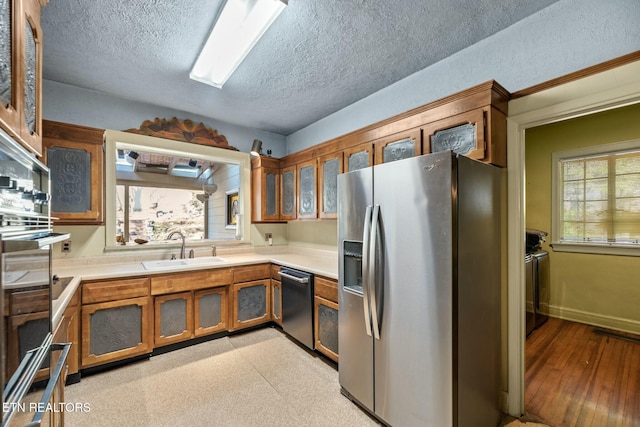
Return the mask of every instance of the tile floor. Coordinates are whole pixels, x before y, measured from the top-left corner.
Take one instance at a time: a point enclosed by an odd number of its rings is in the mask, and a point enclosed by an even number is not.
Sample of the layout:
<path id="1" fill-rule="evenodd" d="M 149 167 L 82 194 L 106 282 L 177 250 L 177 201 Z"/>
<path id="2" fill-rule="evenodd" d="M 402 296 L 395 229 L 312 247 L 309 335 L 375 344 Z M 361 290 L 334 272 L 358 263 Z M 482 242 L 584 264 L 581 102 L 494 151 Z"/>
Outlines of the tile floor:
<path id="1" fill-rule="evenodd" d="M 264 328 L 243 334 L 218 339 L 153 357 L 149 359 L 83 378 L 81 382 L 67 387 L 65 393 L 65 403 L 83 403 L 88 410 L 65 413 L 66 426 L 304 426 L 372 426 L 379 425 L 340 393 L 337 371 L 321 359 L 301 349 L 275 328 Z"/>

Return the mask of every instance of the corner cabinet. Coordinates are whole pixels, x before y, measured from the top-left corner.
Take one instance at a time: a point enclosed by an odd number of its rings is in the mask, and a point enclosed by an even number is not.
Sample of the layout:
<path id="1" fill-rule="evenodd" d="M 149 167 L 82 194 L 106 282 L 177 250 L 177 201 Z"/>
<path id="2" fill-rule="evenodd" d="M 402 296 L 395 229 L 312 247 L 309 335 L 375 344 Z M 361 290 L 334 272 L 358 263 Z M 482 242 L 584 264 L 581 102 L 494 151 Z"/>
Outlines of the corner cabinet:
<path id="1" fill-rule="evenodd" d="M 47 4 L 49 0 L 7 0 L 0 11 L 4 28 L 1 34 L 3 38 L 0 42 L 0 99 L 2 106 L 0 114 L 0 123 L 5 131 L 22 143 L 25 147 L 38 156 L 42 155 L 42 102 L 42 31 L 40 23 L 41 8 Z"/>
<path id="2" fill-rule="evenodd" d="M 252 222 L 281 222 L 280 207 L 280 176 L 279 159 L 266 157 L 259 157 L 252 160 L 251 182 L 252 198 Z"/>
<path id="3" fill-rule="evenodd" d="M 104 221 L 103 207 L 104 191 L 104 161 L 103 142 L 104 130 L 50 121 L 43 121 L 43 133 L 44 161 L 51 170 L 53 196 L 51 203 L 52 216 L 56 218 L 55 224 L 94 225 L 101 225 Z"/>

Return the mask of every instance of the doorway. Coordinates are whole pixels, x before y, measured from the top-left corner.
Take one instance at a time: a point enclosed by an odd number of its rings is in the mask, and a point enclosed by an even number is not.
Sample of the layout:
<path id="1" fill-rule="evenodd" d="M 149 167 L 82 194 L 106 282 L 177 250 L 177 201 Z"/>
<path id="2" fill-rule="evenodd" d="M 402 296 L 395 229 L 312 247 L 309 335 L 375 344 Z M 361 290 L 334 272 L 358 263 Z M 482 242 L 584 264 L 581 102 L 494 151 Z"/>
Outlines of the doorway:
<path id="1" fill-rule="evenodd" d="M 507 170 L 508 212 L 508 236 L 507 249 L 509 254 L 507 275 L 508 281 L 508 322 L 507 326 L 508 344 L 508 387 L 507 408 L 509 415 L 518 416 L 524 414 L 525 370 L 525 275 L 522 253 L 524 246 L 526 223 L 525 217 L 526 205 L 525 156 L 526 130 L 540 126 L 624 106 L 640 103 L 640 60 L 610 70 L 511 101 L 509 105 L 508 130 L 508 166 Z"/>
<path id="2" fill-rule="evenodd" d="M 553 209 L 560 209 L 560 205 L 554 206 L 552 189 L 556 184 L 552 171 L 556 166 L 553 155 L 582 153 L 613 149 L 623 141 L 638 141 L 640 137 L 640 103 L 527 129 L 525 133 L 525 208 L 527 228 L 551 232 L 541 249 L 548 254 L 550 283 L 547 304 L 533 305 L 551 316 L 551 321 L 534 330 L 525 341 L 525 411 L 529 417 L 543 421 L 550 425 L 584 425 L 593 418 L 613 424 L 623 420 L 638 419 L 640 415 L 630 402 L 630 392 L 640 392 L 632 378 L 640 375 L 640 368 L 633 366 L 632 360 L 640 360 L 640 344 L 637 340 L 640 333 L 637 305 L 640 295 L 637 285 L 640 268 L 637 257 L 598 253 L 570 252 L 550 243 L 558 238 L 553 226 Z M 618 200 L 615 191 L 607 192 L 597 186 L 605 180 L 616 180 L 616 173 L 611 176 L 608 168 L 594 172 L 594 164 L 602 165 L 600 158 L 590 157 L 587 176 L 596 174 L 599 178 L 586 180 L 584 189 L 593 198 L 599 200 L 609 192 L 617 203 L 635 200 L 627 195 L 631 188 L 624 192 L 626 198 Z M 587 206 L 588 219 L 602 218 L 606 201 L 574 203 L 576 212 Z M 623 174 L 617 180 L 623 181 L 638 175 Z M 587 235 L 595 237 L 597 232 L 608 228 L 595 228 Z M 569 230 L 579 232 L 578 222 L 569 222 L 575 226 Z M 531 308 L 531 297 L 527 296 L 527 314 Z M 576 185 L 576 174 L 567 185 Z M 602 251 L 602 248 L 590 247 L 585 250 Z M 620 190 L 625 185 L 618 182 L 615 186 Z M 580 218 L 568 214 L 573 221 Z"/>

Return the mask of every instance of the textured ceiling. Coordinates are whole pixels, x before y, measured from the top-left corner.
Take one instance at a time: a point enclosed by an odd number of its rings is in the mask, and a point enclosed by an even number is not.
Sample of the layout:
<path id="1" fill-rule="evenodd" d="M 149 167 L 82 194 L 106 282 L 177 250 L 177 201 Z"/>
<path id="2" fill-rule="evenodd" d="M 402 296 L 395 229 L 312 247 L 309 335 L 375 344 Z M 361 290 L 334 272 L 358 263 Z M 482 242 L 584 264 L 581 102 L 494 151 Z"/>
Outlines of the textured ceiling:
<path id="1" fill-rule="evenodd" d="M 400 2 L 384 0 L 289 0 L 288 6 L 223 87 L 219 89 L 190 80 L 188 75 L 224 1 L 187 0 L 173 1 L 154 0 L 112 1 L 58 0 L 49 2 L 42 12 L 44 43 L 43 75 L 45 79 L 104 92 L 123 98 L 176 109 L 228 122 L 288 135 L 399 80 L 475 43 L 542 9 L 558 0 L 407 0 Z"/>

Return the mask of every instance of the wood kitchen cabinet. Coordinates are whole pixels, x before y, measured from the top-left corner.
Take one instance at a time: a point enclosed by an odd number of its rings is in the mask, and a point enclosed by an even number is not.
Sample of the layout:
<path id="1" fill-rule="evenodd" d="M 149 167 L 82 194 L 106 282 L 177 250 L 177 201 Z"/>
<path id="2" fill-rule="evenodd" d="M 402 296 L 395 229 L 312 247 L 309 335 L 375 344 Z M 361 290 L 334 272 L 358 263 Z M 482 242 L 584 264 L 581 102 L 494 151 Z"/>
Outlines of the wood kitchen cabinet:
<path id="1" fill-rule="evenodd" d="M 227 287 L 222 286 L 216 288 L 194 291 L 194 337 L 202 336 L 225 331 L 227 330 L 227 320 L 228 316 L 227 311 L 228 304 L 227 299 Z"/>
<path id="2" fill-rule="evenodd" d="M 150 280 L 146 278 L 129 279 L 89 282 L 83 283 L 82 296 L 82 346 L 81 366 L 85 368 L 149 353 L 153 350 L 153 329 L 152 316 L 153 306 L 150 294 Z"/>
<path id="3" fill-rule="evenodd" d="M 506 118 L 504 114 L 492 107 L 487 106 L 431 123 L 423 127 L 424 143 L 424 153 L 430 153 L 448 150 L 471 158 L 500 166 L 506 167 L 506 153 L 505 146 L 502 142 L 506 139 Z"/>
<path id="4" fill-rule="evenodd" d="M 420 128 L 416 128 L 381 138 L 373 141 L 375 153 L 374 158 L 375 164 L 386 163 L 412 157 L 417 156 L 422 154 L 422 133 Z"/>
<path id="5" fill-rule="evenodd" d="M 296 165 L 288 167 L 282 168 L 281 173 L 281 198 L 280 196 L 281 205 L 280 218 L 286 221 L 291 220 L 295 220 L 297 216 L 297 205 L 296 201 L 297 195 L 297 178 Z"/>
<path id="6" fill-rule="evenodd" d="M 4 130 L 37 156 L 42 155 L 42 94 L 42 31 L 40 23 L 41 8 L 47 4 L 49 0 L 8 0 L 0 12 L 3 23 L 9 24 L 9 31 L 3 31 L 0 46 L 7 46 L 0 55 L 0 99 L 2 106 L 0 110 L 0 124 Z"/>
<path id="7" fill-rule="evenodd" d="M 271 268 L 269 264 L 254 265 L 234 268 L 233 273 L 233 284 L 230 289 L 230 330 L 232 331 L 265 323 L 271 320 Z"/>
<path id="8" fill-rule="evenodd" d="M 104 130 L 44 120 L 43 125 L 43 135 L 44 161 L 51 170 L 51 192 L 56 196 L 52 198 L 51 205 L 52 216 L 56 218 L 55 224 L 86 224 L 99 225 L 104 223 L 103 201 L 104 197 L 104 164 L 103 141 Z"/>
<path id="9" fill-rule="evenodd" d="M 318 189 L 319 217 L 323 219 L 337 219 L 337 176 L 343 172 L 343 153 L 339 152 L 320 157 L 318 160 Z"/>
<path id="10" fill-rule="evenodd" d="M 374 148 L 372 142 L 366 142 L 368 143 L 361 144 L 348 148 L 343 151 L 344 161 L 344 173 L 357 170 L 372 166 L 374 163 Z"/>
<path id="11" fill-rule="evenodd" d="M 280 212 L 281 207 L 280 200 L 281 193 L 280 186 L 280 174 L 279 159 L 261 156 L 252 160 L 251 182 L 252 198 L 252 222 L 282 222 Z"/>
<path id="12" fill-rule="evenodd" d="M 297 219 L 314 219 L 318 217 L 317 204 L 317 163 L 316 158 L 305 162 L 301 163 L 296 166 L 297 174 L 297 188 L 298 190 L 297 197 L 298 210 Z"/>
<path id="13" fill-rule="evenodd" d="M 280 270 L 280 265 L 272 264 L 270 269 L 271 273 L 271 320 L 280 326 L 282 326 L 282 290 L 280 276 L 278 273 Z"/>
<path id="14" fill-rule="evenodd" d="M 80 379 L 74 377 L 79 373 L 80 365 L 80 324 L 81 318 L 80 287 L 78 287 L 68 304 L 63 314 L 66 324 L 66 334 L 63 340 L 53 342 L 59 342 L 72 343 L 67 358 L 67 371 L 66 376 L 71 376 L 68 382 L 74 382 Z"/>
<path id="15" fill-rule="evenodd" d="M 151 293 L 154 297 L 154 343 L 156 347 L 172 344 L 201 336 L 227 330 L 227 286 L 232 283 L 234 269 L 222 268 L 155 276 L 151 277 Z"/>
<path id="16" fill-rule="evenodd" d="M 314 327 L 315 349 L 336 362 L 339 362 L 338 349 L 338 283 L 334 280 L 316 276 L 314 284 Z"/>
<path id="17" fill-rule="evenodd" d="M 154 346 L 158 347 L 186 340 L 193 337 L 193 296 L 191 291 L 165 295 L 155 296 L 154 301 Z"/>

